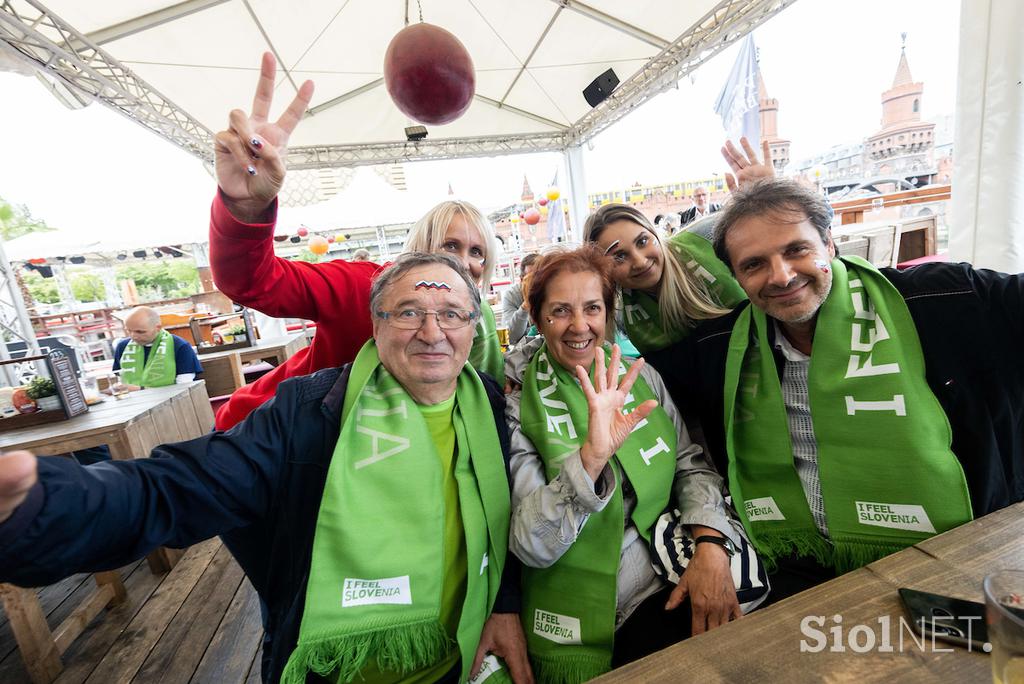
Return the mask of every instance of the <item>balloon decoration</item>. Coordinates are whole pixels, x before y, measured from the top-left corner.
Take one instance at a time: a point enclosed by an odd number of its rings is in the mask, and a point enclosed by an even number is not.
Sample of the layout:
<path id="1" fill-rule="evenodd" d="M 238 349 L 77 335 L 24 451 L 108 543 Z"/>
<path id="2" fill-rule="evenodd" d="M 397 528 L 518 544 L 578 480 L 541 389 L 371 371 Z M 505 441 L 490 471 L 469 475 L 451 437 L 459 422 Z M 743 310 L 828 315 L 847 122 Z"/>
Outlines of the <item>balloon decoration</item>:
<path id="1" fill-rule="evenodd" d="M 345 242 L 348 238 L 348 236 L 344 234 L 338 233 L 334 238 L 337 243 Z"/>
<path id="2" fill-rule="evenodd" d="M 304 226 L 300 226 L 297 231 L 297 234 L 301 237 L 306 237 L 309 233 L 309 232 L 308 228 Z"/>
<path id="3" fill-rule="evenodd" d="M 548 215 L 549 209 L 546 205 L 542 205 L 539 210 L 540 214 L 542 217 L 546 217 Z"/>
<path id="4" fill-rule="evenodd" d="M 517 213 L 513 213 L 510 215 L 510 219 L 511 223 L 516 224 L 519 222 L 520 218 L 518 214 Z"/>
<path id="5" fill-rule="evenodd" d="M 541 196 L 537 201 L 538 206 L 544 207 L 549 201 L 547 197 L 545 196 Z"/>
<path id="6" fill-rule="evenodd" d="M 316 235 L 310 238 L 308 247 L 313 254 L 320 255 L 326 254 L 329 248 L 328 241 L 323 237 L 319 235 Z"/>
<path id="7" fill-rule="evenodd" d="M 525 211 L 524 220 L 527 224 L 532 226 L 537 224 L 540 220 L 541 216 L 540 212 L 537 209 L 531 208 Z"/>
<path id="8" fill-rule="evenodd" d="M 471 58 L 465 47 L 453 34 L 436 25 L 421 23 L 407 26 L 393 37 L 387 49 L 384 60 L 384 78 L 387 91 L 400 111 L 418 122 L 429 125 L 448 124 L 463 115 L 472 102 L 475 91 L 475 69 Z"/>
<path id="9" fill-rule="evenodd" d="M 548 200 L 553 201 L 557 200 L 560 196 L 560 190 L 555 186 L 550 186 L 545 193 Z"/>
<path id="10" fill-rule="evenodd" d="M 330 245 L 330 243 L 334 243 L 336 241 L 336 237 L 329 234 L 326 238 L 327 241 Z"/>
<path id="11" fill-rule="evenodd" d="M 36 265 L 41 265 L 46 263 L 46 259 L 44 258 L 32 258 L 28 260 L 28 263 Z"/>

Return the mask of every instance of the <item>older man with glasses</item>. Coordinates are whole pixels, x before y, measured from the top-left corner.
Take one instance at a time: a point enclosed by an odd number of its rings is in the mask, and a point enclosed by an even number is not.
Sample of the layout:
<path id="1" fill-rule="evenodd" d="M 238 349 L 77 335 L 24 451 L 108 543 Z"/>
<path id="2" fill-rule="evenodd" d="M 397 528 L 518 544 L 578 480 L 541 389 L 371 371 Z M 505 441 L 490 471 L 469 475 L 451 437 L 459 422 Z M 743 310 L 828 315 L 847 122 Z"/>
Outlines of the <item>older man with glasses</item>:
<path id="1" fill-rule="evenodd" d="M 489 653 L 503 657 L 514 680 L 532 681 L 517 613 L 519 606 L 517 567 L 505 563 L 509 527 L 508 439 L 501 388 L 466 364 L 480 310 L 480 295 L 464 265 L 446 254 L 404 254 L 373 283 L 370 300 L 374 334 L 351 364 L 283 382 L 274 398 L 228 432 L 216 432 L 188 442 L 157 447 L 149 458 L 83 467 L 69 461 L 16 452 L 0 457 L 0 581 L 38 587 L 73 573 L 117 568 L 161 545 L 184 547 L 221 533 L 264 602 L 266 635 L 262 673 L 264 681 L 300 684 L 310 675 L 346 682 L 361 679 L 373 682 L 466 681 Z"/>

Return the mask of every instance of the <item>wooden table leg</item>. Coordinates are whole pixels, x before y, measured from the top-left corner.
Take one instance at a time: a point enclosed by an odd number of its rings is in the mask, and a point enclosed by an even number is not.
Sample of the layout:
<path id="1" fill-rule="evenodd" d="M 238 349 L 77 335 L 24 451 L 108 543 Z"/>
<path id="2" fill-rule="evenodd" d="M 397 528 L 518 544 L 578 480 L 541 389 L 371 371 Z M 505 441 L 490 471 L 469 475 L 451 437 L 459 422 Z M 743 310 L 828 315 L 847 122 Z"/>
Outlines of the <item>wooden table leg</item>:
<path id="1" fill-rule="evenodd" d="M 184 550 L 165 547 L 159 547 L 147 555 L 146 559 L 150 569 L 153 574 L 161 574 L 169 572 L 177 563 L 184 553 Z"/>
<path id="2" fill-rule="evenodd" d="M 61 655 L 103 609 L 118 605 L 126 600 L 127 594 L 120 576 L 115 570 L 94 574 L 97 588 L 85 601 L 75 608 L 55 630 L 50 630 L 34 589 L 26 589 L 7 584 L 0 584 L 0 596 L 21 655 L 33 684 L 50 684 L 63 670 Z"/>
<path id="3" fill-rule="evenodd" d="M 59 649 L 49 628 L 34 590 L 21 588 L 8 584 L 0 584 L 0 596 L 20 653 L 33 684 L 48 684 L 54 680 L 63 669 Z"/>

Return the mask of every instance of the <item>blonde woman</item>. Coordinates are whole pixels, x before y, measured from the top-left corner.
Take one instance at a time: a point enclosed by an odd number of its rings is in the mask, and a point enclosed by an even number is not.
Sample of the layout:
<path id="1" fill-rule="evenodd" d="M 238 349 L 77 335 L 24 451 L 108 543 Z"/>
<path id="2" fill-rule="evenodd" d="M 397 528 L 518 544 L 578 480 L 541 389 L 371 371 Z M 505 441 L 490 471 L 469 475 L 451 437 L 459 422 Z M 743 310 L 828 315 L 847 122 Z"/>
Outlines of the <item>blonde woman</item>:
<path id="1" fill-rule="evenodd" d="M 746 298 L 725 264 L 715 257 L 710 238 L 715 216 L 703 219 L 667 238 L 661 238 L 650 220 L 634 207 L 623 204 L 609 204 L 601 207 L 588 218 L 584 228 L 584 240 L 595 243 L 612 264 L 612 277 L 620 288 L 622 297 L 622 322 L 628 337 L 641 353 L 660 350 L 685 337 L 699 321 L 723 315 Z M 729 141 L 721 152 L 736 175 L 726 174 L 726 183 L 731 190 L 760 178 L 775 176 L 771 165 L 761 163 L 749 142 L 742 138 L 742 153 Z M 764 159 L 770 159 L 769 147 L 767 141 L 763 145 Z"/>

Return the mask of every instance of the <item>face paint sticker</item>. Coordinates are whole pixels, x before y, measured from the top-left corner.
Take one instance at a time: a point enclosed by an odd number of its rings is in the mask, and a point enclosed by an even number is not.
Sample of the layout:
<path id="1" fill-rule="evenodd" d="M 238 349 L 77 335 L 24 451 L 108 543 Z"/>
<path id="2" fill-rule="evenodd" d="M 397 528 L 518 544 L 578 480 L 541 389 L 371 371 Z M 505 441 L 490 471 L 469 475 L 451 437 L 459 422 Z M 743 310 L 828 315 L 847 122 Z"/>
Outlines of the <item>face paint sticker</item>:
<path id="1" fill-rule="evenodd" d="M 814 265 L 821 271 L 826 274 L 830 272 L 830 263 L 819 259 L 814 261 Z"/>
<path id="2" fill-rule="evenodd" d="M 620 240 L 614 240 L 605 251 L 604 254 L 606 257 L 620 242 Z"/>
<path id="3" fill-rule="evenodd" d="M 450 292 L 452 288 L 445 282 L 420 280 L 416 283 L 414 287 L 415 290 L 423 289 L 432 290 L 444 290 Z"/>

